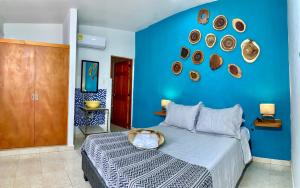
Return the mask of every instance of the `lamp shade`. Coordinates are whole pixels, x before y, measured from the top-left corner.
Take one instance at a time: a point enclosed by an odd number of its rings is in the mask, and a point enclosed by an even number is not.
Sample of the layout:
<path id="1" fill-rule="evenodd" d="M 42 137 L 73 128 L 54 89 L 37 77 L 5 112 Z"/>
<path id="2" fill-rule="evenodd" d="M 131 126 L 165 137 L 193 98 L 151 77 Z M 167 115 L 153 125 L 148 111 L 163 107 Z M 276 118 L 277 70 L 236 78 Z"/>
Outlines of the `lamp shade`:
<path id="1" fill-rule="evenodd" d="M 167 106 L 171 101 L 170 100 L 162 99 L 161 102 L 161 106 L 164 108 L 168 107 Z"/>
<path id="2" fill-rule="evenodd" d="M 275 114 L 275 104 L 260 104 L 260 113 L 264 116 L 274 116 Z"/>

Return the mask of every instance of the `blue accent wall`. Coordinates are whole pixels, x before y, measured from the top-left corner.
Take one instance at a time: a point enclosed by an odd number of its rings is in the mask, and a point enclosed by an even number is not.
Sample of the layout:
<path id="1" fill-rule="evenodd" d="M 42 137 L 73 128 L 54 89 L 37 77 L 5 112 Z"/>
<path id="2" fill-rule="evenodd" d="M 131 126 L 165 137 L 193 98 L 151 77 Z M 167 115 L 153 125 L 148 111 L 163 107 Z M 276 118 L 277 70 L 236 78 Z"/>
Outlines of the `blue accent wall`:
<path id="1" fill-rule="evenodd" d="M 136 33 L 136 48 L 133 115 L 133 127 L 147 127 L 156 125 L 163 120 L 161 117 L 155 116 L 153 112 L 160 110 L 160 102 L 162 98 L 170 99 L 178 103 L 187 104 L 195 104 L 202 100 L 207 107 L 221 108 L 228 107 L 240 103 L 244 110 L 245 126 L 251 129 L 252 147 L 252 152 L 254 156 L 286 160 L 290 160 L 291 147 L 290 142 L 290 110 L 287 27 L 287 7 L 286 0 L 267 1 L 253 0 L 222 0 L 191 9 L 177 14 Z M 253 122 L 259 115 L 259 105 L 263 102 L 276 103 L 276 118 L 280 118 L 283 122 L 282 129 L 277 130 L 273 129 L 255 128 Z M 242 41 L 247 38 L 253 39 L 260 45 L 261 51 L 260 56 L 254 64 L 247 64 L 242 58 L 240 46 Z M 205 61 L 199 65 L 194 65 L 191 60 L 191 56 L 188 60 L 182 60 L 179 56 L 181 46 L 186 46 L 191 49 L 191 54 L 197 49 L 204 51 Z M 235 50 L 231 52 L 223 52 L 219 46 L 220 39 L 227 34 L 231 34 L 235 36 L 238 42 Z M 215 31 L 212 26 L 213 18 L 223 13 L 228 19 L 228 27 L 223 31 Z M 223 57 L 224 63 L 220 69 L 213 71 L 209 69 L 209 58 L 212 53 L 217 53 Z M 197 21 L 197 15 L 200 8 L 207 8 L 211 13 L 208 25 L 200 25 Z M 242 70 L 244 76 L 240 79 L 233 78 L 226 70 L 229 63 L 236 63 Z M 232 27 L 231 21 L 235 18 L 242 18 L 248 26 L 245 33 L 239 34 Z M 195 45 L 188 44 L 188 33 L 196 28 L 202 32 L 201 42 Z M 211 50 L 206 45 L 204 39 L 207 33 L 215 33 L 218 40 L 215 46 Z M 178 77 L 171 72 L 171 63 L 178 60 L 183 63 L 183 71 Z M 198 70 L 203 78 L 197 83 L 191 81 L 187 73 L 191 70 Z"/>

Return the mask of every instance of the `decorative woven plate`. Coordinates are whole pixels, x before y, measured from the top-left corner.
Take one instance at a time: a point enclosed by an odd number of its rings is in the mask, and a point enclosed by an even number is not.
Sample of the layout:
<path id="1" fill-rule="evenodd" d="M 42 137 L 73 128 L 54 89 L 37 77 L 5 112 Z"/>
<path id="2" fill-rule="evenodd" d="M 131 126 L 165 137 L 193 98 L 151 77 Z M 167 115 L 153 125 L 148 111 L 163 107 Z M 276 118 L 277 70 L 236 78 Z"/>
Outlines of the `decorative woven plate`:
<path id="1" fill-rule="evenodd" d="M 189 35 L 189 42 L 192 44 L 194 44 L 198 43 L 201 39 L 201 32 L 199 30 L 195 29 L 191 31 Z"/>
<path id="2" fill-rule="evenodd" d="M 242 76 L 242 72 L 240 68 L 240 67 L 235 64 L 229 64 L 228 67 L 228 71 L 233 77 L 237 78 L 241 78 Z"/>
<path id="3" fill-rule="evenodd" d="M 258 44 L 254 41 L 250 39 L 247 39 L 243 41 L 241 45 L 242 53 L 242 55 L 244 59 L 247 63 L 251 63 L 255 62 L 258 57 L 259 57 L 260 53 L 260 48 Z"/>
<path id="4" fill-rule="evenodd" d="M 223 61 L 222 57 L 217 54 L 213 54 L 212 56 L 211 54 L 210 61 L 210 66 L 211 70 L 216 70 L 222 66 L 223 62 Z"/>
<path id="5" fill-rule="evenodd" d="M 241 33 L 245 32 L 246 28 L 246 25 L 243 20 L 242 20 L 238 18 L 234 19 L 233 19 L 232 23 L 233 27 L 237 32 Z"/>
<path id="6" fill-rule="evenodd" d="M 201 64 L 202 63 L 204 59 L 204 55 L 202 51 L 198 50 L 194 52 L 192 58 L 193 63 L 196 64 Z"/>
<path id="7" fill-rule="evenodd" d="M 158 142 L 159 147 L 164 144 L 165 140 L 164 135 L 160 132 L 155 130 L 149 129 L 133 129 L 128 132 L 128 139 L 129 143 L 131 143 L 132 144 L 136 135 L 139 134 L 141 134 L 143 131 L 143 134 L 155 134 L 157 135 L 159 139 L 159 144 Z M 145 148 L 140 148 L 143 149 Z"/>
<path id="8" fill-rule="evenodd" d="M 194 71 L 190 71 L 189 74 L 189 76 L 191 80 L 196 82 L 200 80 L 201 78 L 200 74 L 198 73 L 200 72 Z"/>
<path id="9" fill-rule="evenodd" d="M 188 58 L 190 54 L 190 50 L 188 48 L 184 47 L 182 47 L 181 50 L 180 54 L 181 58 L 186 59 Z"/>
<path id="10" fill-rule="evenodd" d="M 213 22 L 213 28 L 216 30 L 224 30 L 226 27 L 228 23 L 227 19 L 224 15 L 220 15 L 216 17 Z"/>
<path id="11" fill-rule="evenodd" d="M 209 11 L 206 9 L 201 9 L 198 14 L 198 23 L 203 24 L 207 24 L 209 19 Z"/>
<path id="12" fill-rule="evenodd" d="M 179 75 L 182 71 L 183 67 L 182 69 L 182 63 L 178 61 L 172 64 L 172 71 L 175 75 Z"/>
<path id="13" fill-rule="evenodd" d="M 223 51 L 228 51 L 226 52 L 234 50 L 236 46 L 236 41 L 235 37 L 234 37 L 231 35 L 227 35 L 223 37 L 220 42 L 220 46 Z"/>
<path id="14" fill-rule="evenodd" d="M 212 48 L 215 44 L 217 39 L 216 38 L 215 34 L 211 33 L 210 33 L 208 34 L 207 34 L 205 39 L 206 45 L 210 48 Z"/>

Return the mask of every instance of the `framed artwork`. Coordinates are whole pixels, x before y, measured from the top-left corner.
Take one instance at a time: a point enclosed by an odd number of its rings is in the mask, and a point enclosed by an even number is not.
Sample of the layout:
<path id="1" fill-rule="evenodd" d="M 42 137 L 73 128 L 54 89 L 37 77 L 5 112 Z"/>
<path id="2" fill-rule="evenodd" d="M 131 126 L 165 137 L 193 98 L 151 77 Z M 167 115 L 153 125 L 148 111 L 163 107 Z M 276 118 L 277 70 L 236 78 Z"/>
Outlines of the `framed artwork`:
<path id="1" fill-rule="evenodd" d="M 81 79 L 81 92 L 84 93 L 96 93 L 98 92 L 99 66 L 99 62 L 84 60 L 82 60 Z"/>

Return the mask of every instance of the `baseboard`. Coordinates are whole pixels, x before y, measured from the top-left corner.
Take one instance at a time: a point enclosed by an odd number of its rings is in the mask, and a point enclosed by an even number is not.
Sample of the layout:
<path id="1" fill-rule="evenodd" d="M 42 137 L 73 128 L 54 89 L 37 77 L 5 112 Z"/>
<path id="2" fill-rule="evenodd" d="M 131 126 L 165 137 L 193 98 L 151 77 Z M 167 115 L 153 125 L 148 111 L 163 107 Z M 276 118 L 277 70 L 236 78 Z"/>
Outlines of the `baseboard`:
<path id="1" fill-rule="evenodd" d="M 40 147 L 22 148 L 14 149 L 0 150 L 0 157 L 5 156 L 13 156 L 20 155 L 37 154 L 42 153 L 55 152 L 66 151 L 70 151 L 74 150 L 74 146 L 70 146 L 67 145 L 63 146 L 58 146 Z"/>
<path id="2" fill-rule="evenodd" d="M 277 165 L 286 166 L 291 166 L 291 161 L 285 160 L 281 160 L 266 158 L 257 157 L 253 157 L 253 161 L 255 162 L 264 163 Z"/>
<path id="3" fill-rule="evenodd" d="M 294 172 L 293 170 L 293 165 L 291 160 L 291 175 L 292 183 L 292 187 L 295 188 L 294 175 L 293 171 Z"/>

